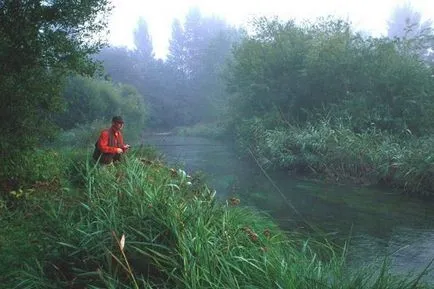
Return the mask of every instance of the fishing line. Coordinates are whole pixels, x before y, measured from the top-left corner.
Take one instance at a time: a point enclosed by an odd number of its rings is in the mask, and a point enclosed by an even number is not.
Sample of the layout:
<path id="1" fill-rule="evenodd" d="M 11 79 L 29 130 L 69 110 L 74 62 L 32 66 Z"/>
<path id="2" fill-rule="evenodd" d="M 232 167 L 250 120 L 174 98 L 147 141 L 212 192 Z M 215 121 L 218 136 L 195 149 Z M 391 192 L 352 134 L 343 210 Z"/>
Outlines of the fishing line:
<path id="1" fill-rule="evenodd" d="M 265 177 L 269 180 L 272 185 L 281 196 L 282 198 L 288 206 L 289 207 L 300 217 L 301 221 L 308 225 L 308 226 L 316 232 L 321 234 L 322 235 L 326 235 L 325 233 L 320 230 L 320 228 L 313 225 L 305 219 L 302 215 L 295 207 L 290 201 L 283 193 L 280 189 L 267 173 L 263 167 L 262 167 L 250 148 L 248 148 L 248 150 L 252 157 L 255 161 L 258 166 L 261 170 Z"/>

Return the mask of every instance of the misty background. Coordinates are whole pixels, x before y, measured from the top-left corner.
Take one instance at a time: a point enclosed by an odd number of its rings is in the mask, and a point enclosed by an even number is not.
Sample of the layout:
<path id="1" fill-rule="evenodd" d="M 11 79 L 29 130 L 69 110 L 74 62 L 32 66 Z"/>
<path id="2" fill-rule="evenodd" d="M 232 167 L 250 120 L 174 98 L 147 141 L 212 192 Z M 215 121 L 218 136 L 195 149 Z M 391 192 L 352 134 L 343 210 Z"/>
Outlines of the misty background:
<path id="1" fill-rule="evenodd" d="M 62 2 L 55 6 L 43 5 L 37 9 L 9 3 L 3 18 L 1 56 L 3 60 L 0 87 L 6 97 L 1 105 L 2 116 L 10 122 L 0 124 L 4 132 L 1 143 L 4 157 L 11 151 L 26 149 L 55 140 L 65 145 L 92 147 L 99 132 L 114 115 L 122 115 L 127 122 L 126 137 L 130 143 L 141 143 L 144 131 L 162 132 L 175 131 L 179 133 L 223 139 L 235 144 L 241 153 L 252 151 L 267 166 L 312 173 L 337 178 L 356 178 L 358 182 L 374 183 L 384 181 L 412 191 L 423 192 L 431 191 L 434 186 L 431 176 L 431 145 L 434 125 L 433 30 L 430 14 L 432 5 L 430 1 L 397 2 L 383 1 L 372 7 L 367 3 L 335 1 L 307 2 L 299 6 L 272 1 L 243 6 L 241 2 L 226 3 L 202 2 L 173 2 L 113 1 L 111 8 L 105 0 L 94 0 L 98 9 L 83 11 L 83 25 L 76 28 L 67 25 L 79 23 L 64 12 L 75 8 Z M 19 34 L 14 33 L 20 25 L 27 28 Z"/>
<path id="2" fill-rule="evenodd" d="M 324 18 L 315 24 L 316 20 L 292 21 L 286 22 L 272 18 L 251 17 L 244 25 L 231 25 L 223 17 L 214 15 L 204 15 L 198 6 L 189 8 L 184 17 L 171 19 L 171 28 L 169 37 L 166 41 L 168 45 L 167 50 L 160 48 L 157 52 L 153 40 L 163 37 L 157 32 L 152 35 L 146 18 L 140 17 L 135 20 L 133 30 L 126 30 L 134 15 L 123 14 L 121 19 L 117 10 L 128 11 L 142 9 L 147 10 L 146 3 L 126 8 L 127 2 L 121 4 L 114 1 L 115 7 L 110 28 L 123 36 L 125 44 L 106 47 L 94 57 L 104 65 L 104 78 L 118 85 L 129 85 L 132 93 L 140 95 L 140 99 L 147 108 L 147 127 L 164 130 L 182 126 L 189 126 L 205 123 L 227 122 L 237 113 L 228 109 L 235 104 L 229 101 L 229 96 L 232 92 L 228 81 L 236 72 L 233 59 L 235 53 L 241 54 L 253 39 L 263 37 L 263 32 L 276 33 L 280 30 L 289 28 L 288 23 L 296 30 L 306 30 L 301 33 L 333 33 L 337 37 L 347 37 L 347 39 L 335 39 L 334 47 L 329 47 L 337 52 L 342 49 L 343 41 L 353 41 L 358 37 L 359 44 L 367 46 L 373 44 L 373 38 L 367 30 L 354 30 L 351 19 Z M 391 6 L 385 27 L 387 31 L 377 39 L 411 39 L 418 42 L 418 53 L 430 61 L 433 55 L 429 53 L 431 27 L 432 23 L 421 11 L 417 11 L 411 3 L 407 2 L 399 5 Z M 288 87 L 282 87 L 285 76 L 275 71 L 276 75 L 268 75 L 273 84 L 250 83 L 258 88 L 255 93 L 262 89 L 270 89 L 280 86 L 272 95 L 288 94 Z M 331 95 L 338 93 L 345 96 L 350 89 L 327 91 L 330 87 L 320 87 L 332 77 L 337 87 L 350 80 L 340 79 L 333 75 L 327 76 L 323 73 L 324 79 L 318 79 L 321 83 L 315 86 L 319 93 Z M 96 110 L 80 101 L 87 111 L 75 111 L 74 115 L 82 115 L 84 119 L 68 118 L 70 124 L 64 128 L 71 128 L 75 125 L 88 122 L 96 118 Z M 344 63 L 334 63 L 347 71 L 356 79 L 362 67 L 351 67 L 346 59 Z M 71 101 L 71 91 L 67 89 L 66 96 L 70 103 L 69 112 L 82 109 Z M 283 107 L 294 105 L 295 98 L 305 98 L 298 95 L 280 103 Z M 277 51 L 277 57 L 284 61 L 287 51 Z M 166 20 L 165 11 L 160 11 L 155 16 Z M 296 69 L 307 69 L 307 61 L 320 61 L 304 57 L 306 66 Z M 313 107 L 318 100 L 314 97 L 308 101 Z M 313 44 L 308 47 L 298 47 L 298 49 L 317 49 Z M 131 120 L 142 122 L 141 117 L 131 116 Z M 292 70 L 288 65 L 281 73 L 288 73 Z M 380 25 L 373 34 L 377 36 L 382 29 Z M 305 105 L 297 104 L 296 110 L 304 109 Z M 72 80 L 71 87 L 77 87 L 77 80 Z M 330 72 L 337 67 L 322 67 Z M 366 62 L 367 58 L 361 57 L 360 61 Z M 132 38 L 132 45 L 127 41 Z M 350 93 L 357 93 L 354 88 Z M 313 89 L 314 83 L 308 85 Z M 334 104 L 337 99 L 329 101 Z M 60 123 L 65 124 L 64 117 Z M 240 82 L 234 86 L 241 86 Z"/>
<path id="3" fill-rule="evenodd" d="M 120 115 L 125 119 L 124 139 L 133 146 L 130 156 L 141 165 L 154 163 L 135 155 L 135 150 L 157 157 L 156 150 L 165 152 L 167 156 L 182 156 L 187 164 L 182 169 L 201 170 L 215 178 L 210 185 L 216 188 L 220 197 L 268 211 L 284 229 L 305 229 L 304 221 L 295 216 L 296 209 L 310 222 L 347 238 L 350 229 L 362 262 L 389 253 L 398 258 L 399 271 L 425 267 L 430 261 L 434 234 L 432 202 L 424 202 L 434 196 L 434 40 L 432 1 L 304 1 L 298 5 L 274 0 L 250 2 L 248 6 L 240 1 L 126 1 L 122 0 L 56 1 L 0 1 L 0 113 L 0 153 L 2 157 L 0 208 L 16 208 L 42 186 L 69 198 L 71 192 L 92 184 L 93 177 L 87 177 L 90 157 L 101 130 L 108 127 L 114 115 Z M 5 237 L 14 232 L 18 241 L 23 235 L 6 221 Z M 27 214 L 21 219 L 11 216 L 20 226 L 27 223 Z M 132 178 L 152 185 L 154 179 Z M 123 178 L 120 173 L 104 184 Z M 152 139 L 157 149 L 141 146 L 151 143 Z M 52 218 L 63 222 L 61 213 Z M 119 200 L 117 188 L 112 194 Z M 159 166 L 154 173 L 162 176 Z M 1 267 L 10 268 L 8 260 Z M 10 254 L 12 260 L 23 260 Z M 194 179 L 204 180 L 199 173 Z M 23 242 L 7 242 L 17 246 Z M 331 280 L 326 272 L 323 280 Z"/>

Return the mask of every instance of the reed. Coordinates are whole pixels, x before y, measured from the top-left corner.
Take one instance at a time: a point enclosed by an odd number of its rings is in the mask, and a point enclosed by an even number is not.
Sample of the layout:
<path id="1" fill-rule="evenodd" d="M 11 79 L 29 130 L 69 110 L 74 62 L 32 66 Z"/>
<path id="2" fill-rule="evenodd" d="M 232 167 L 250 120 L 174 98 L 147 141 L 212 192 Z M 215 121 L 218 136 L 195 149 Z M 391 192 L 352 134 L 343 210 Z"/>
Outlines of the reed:
<path id="1" fill-rule="evenodd" d="M 242 200 L 231 199 L 224 202 L 217 199 L 214 191 L 194 175 L 190 176 L 181 169 L 167 167 L 157 160 L 142 159 L 137 156 L 131 156 L 123 163 L 116 166 L 96 167 L 90 164 L 86 166 L 82 176 L 84 187 L 76 192 L 75 198 L 70 197 L 67 203 L 62 199 L 45 200 L 39 221 L 43 218 L 50 228 L 44 238 L 43 254 L 38 255 L 37 261 L 29 261 L 25 267 L 14 275 L 16 288 L 270 288 L 423 288 L 418 281 L 417 277 L 399 278 L 391 275 L 387 266 L 349 273 L 345 268 L 344 253 L 326 242 L 316 241 L 309 237 L 292 232 L 282 232 L 271 219 L 261 213 L 242 206 Z"/>

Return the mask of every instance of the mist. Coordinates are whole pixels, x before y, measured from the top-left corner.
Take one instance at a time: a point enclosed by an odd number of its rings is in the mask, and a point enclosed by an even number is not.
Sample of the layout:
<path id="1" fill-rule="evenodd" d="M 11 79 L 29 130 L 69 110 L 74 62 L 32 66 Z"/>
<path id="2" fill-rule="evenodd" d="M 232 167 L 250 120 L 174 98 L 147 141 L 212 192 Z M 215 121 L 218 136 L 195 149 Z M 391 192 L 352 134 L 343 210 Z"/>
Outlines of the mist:
<path id="1" fill-rule="evenodd" d="M 149 107 L 149 126 L 155 128 L 168 129 L 180 126 L 186 126 L 204 122 L 212 122 L 221 118 L 220 112 L 224 111 L 225 102 L 227 98 L 223 77 L 227 62 L 232 56 L 233 46 L 240 41 L 243 31 L 231 26 L 221 19 L 214 17 L 204 17 L 197 8 L 192 8 L 184 19 L 174 19 L 172 25 L 172 33 L 168 54 L 165 60 L 156 59 L 151 36 L 146 19 L 140 18 L 134 31 L 134 48 L 108 47 L 101 51 L 97 58 L 103 62 L 106 74 L 113 82 L 126 83 L 134 86 L 143 96 Z M 180 22 L 185 22 L 184 26 Z"/>
<path id="2" fill-rule="evenodd" d="M 231 72 L 229 67 L 235 52 L 244 39 L 261 37 L 257 32 L 265 18 L 259 14 L 250 17 L 245 24 L 233 25 L 223 18 L 209 11 L 206 16 L 196 5 L 186 11 L 185 17 L 171 19 L 171 35 L 167 38 L 168 46 L 166 54 L 162 56 L 162 51 L 156 52 L 153 39 L 161 36 L 151 34 L 147 19 L 141 16 L 137 18 L 132 31 L 124 30 L 123 35 L 132 35 L 133 45 L 116 46 L 112 44 L 102 50 L 96 57 L 103 62 L 106 77 L 114 82 L 132 85 L 143 97 L 148 107 L 148 124 L 151 129 L 169 129 L 206 123 L 223 122 L 229 118 L 231 104 L 230 99 L 230 86 L 228 82 Z M 431 22 L 412 6 L 405 3 L 401 5 L 390 6 L 384 28 L 379 27 L 374 35 L 353 25 L 351 19 L 325 15 L 321 18 L 311 19 L 286 19 L 276 18 L 278 22 L 284 23 L 288 21 L 300 27 L 314 26 L 316 22 L 323 26 L 329 18 L 336 23 L 343 20 L 354 35 L 381 39 L 382 37 L 406 39 L 425 39 L 419 53 L 428 57 L 431 43 L 428 39 L 432 28 Z M 384 36 L 378 36 L 380 30 L 384 31 Z M 159 18 L 167 19 L 163 12 Z M 276 15 L 268 18 L 271 22 Z"/>
<path id="3" fill-rule="evenodd" d="M 0 241 L 4 241 L 0 263 L 0 283 L 9 288 L 63 288 L 67 287 L 118 288 L 282 288 L 379 288 L 427 288 L 434 283 L 432 264 L 434 235 L 434 53 L 433 1 L 398 2 L 394 1 L 257 1 L 246 4 L 241 1 L 143 1 L 137 0 L 35 1 L 0 0 L 0 110 L 2 118 L 0 181 Z"/>

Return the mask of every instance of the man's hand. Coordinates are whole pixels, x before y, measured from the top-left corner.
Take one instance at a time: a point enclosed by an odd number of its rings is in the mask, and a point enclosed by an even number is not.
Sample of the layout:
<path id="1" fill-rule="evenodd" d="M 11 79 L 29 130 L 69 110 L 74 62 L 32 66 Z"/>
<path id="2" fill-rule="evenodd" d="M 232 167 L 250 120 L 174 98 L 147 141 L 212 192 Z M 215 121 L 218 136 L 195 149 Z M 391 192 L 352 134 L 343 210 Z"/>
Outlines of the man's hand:
<path id="1" fill-rule="evenodd" d="M 118 154 L 122 154 L 123 153 L 123 149 L 119 148 L 118 147 L 116 153 Z"/>
<path id="2" fill-rule="evenodd" d="M 123 146 L 123 150 L 125 151 L 129 149 L 131 146 L 127 144 Z"/>

